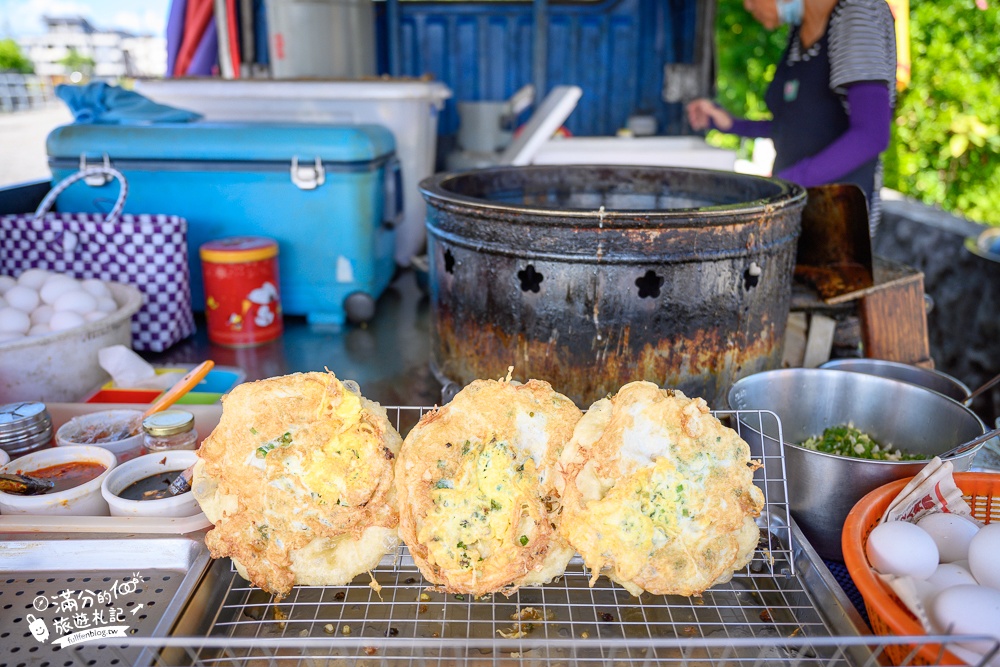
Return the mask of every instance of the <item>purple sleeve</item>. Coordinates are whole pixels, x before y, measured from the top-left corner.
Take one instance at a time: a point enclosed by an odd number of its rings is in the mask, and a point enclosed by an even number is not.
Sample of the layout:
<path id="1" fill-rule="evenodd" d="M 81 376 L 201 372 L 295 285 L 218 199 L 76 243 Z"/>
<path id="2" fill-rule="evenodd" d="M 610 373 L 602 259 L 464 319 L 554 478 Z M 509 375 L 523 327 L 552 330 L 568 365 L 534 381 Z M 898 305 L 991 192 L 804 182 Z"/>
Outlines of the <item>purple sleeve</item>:
<path id="1" fill-rule="evenodd" d="M 876 157 L 887 148 L 889 142 L 892 111 L 886 82 L 865 81 L 847 87 L 847 97 L 849 112 L 849 125 L 847 130 L 819 153 L 803 159 L 775 175 L 807 187 L 835 182 L 861 165 Z"/>
<path id="2" fill-rule="evenodd" d="M 739 118 L 733 118 L 733 125 L 729 132 L 743 137 L 754 138 L 771 138 L 771 120 L 762 120 L 756 121 Z"/>

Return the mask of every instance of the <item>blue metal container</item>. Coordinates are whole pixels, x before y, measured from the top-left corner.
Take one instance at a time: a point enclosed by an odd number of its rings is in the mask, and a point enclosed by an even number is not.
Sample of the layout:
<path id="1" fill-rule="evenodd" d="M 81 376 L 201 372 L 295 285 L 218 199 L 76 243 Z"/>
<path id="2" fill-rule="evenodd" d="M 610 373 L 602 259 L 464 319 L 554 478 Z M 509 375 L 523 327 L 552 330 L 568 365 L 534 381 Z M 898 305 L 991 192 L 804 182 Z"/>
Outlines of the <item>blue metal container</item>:
<path id="1" fill-rule="evenodd" d="M 54 183 L 85 166 L 107 163 L 126 174 L 129 189 L 125 212 L 175 214 L 188 219 L 188 244 L 193 303 L 197 309 L 205 304 L 198 248 L 204 242 L 232 235 L 260 235 L 278 240 L 281 255 L 280 276 L 284 313 L 307 316 L 311 323 L 339 323 L 366 320 L 374 314 L 374 303 L 394 276 L 394 229 L 402 213 L 400 174 L 392 132 L 378 125 L 341 125 L 203 122 L 178 124 L 123 125 L 74 124 L 55 128 L 48 137 L 47 148 Z M 56 199 L 58 210 L 66 212 L 107 212 L 118 195 L 117 182 L 80 182 L 70 187 Z"/>

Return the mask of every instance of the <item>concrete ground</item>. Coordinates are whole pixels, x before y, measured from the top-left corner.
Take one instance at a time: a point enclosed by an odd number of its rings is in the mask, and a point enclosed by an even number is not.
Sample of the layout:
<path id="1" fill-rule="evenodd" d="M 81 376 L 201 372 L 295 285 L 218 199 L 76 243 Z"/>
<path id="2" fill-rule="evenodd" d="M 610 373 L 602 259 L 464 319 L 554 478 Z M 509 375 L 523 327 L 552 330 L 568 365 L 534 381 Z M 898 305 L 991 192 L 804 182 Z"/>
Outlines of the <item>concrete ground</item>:
<path id="1" fill-rule="evenodd" d="M 26 111 L 8 112 L 0 113 L 0 187 L 31 181 L 50 178 L 51 173 L 48 167 L 45 143 L 48 133 L 55 127 L 72 121 L 72 115 L 62 102 L 54 101 L 45 107 Z"/>

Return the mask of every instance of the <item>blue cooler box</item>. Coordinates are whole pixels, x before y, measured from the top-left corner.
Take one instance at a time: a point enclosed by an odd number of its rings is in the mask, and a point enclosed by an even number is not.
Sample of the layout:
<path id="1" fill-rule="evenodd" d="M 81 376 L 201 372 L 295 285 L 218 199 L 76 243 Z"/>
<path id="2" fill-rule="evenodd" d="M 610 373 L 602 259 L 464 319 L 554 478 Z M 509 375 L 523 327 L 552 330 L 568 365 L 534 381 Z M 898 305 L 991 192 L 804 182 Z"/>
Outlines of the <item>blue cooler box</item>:
<path id="1" fill-rule="evenodd" d="M 125 174 L 129 189 L 124 212 L 172 214 L 186 217 L 193 305 L 200 310 L 204 305 L 202 273 L 198 250 L 202 243 L 229 236 L 254 235 L 270 237 L 279 243 L 280 293 L 285 314 L 304 315 L 313 323 L 343 323 L 348 315 L 354 320 L 367 320 L 374 314 L 374 304 L 395 273 L 393 228 L 403 216 L 401 179 L 392 132 L 378 125 L 341 125 L 199 122 L 175 124 L 124 125 L 74 124 L 55 128 L 46 139 L 54 183 L 84 167 L 108 164 Z M 62 212 L 108 212 L 118 196 L 118 181 L 100 182 L 77 182 L 59 196 L 55 206 Z"/>

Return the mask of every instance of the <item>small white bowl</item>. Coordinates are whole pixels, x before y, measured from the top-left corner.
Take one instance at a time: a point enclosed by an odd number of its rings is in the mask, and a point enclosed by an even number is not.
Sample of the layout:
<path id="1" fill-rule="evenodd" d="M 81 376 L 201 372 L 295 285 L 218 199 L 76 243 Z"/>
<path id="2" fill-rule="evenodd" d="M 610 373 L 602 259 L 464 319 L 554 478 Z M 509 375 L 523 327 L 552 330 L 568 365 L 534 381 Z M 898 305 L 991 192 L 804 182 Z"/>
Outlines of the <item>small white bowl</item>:
<path id="1" fill-rule="evenodd" d="M 133 483 L 150 476 L 166 472 L 179 473 L 197 462 L 197 453 L 193 450 L 176 450 L 146 454 L 129 461 L 119 466 L 106 477 L 101 487 L 101 492 L 110 509 L 111 516 L 178 517 L 189 517 L 199 514 L 202 510 L 190 491 L 176 496 L 153 500 L 138 501 L 121 498 L 118 494 Z"/>
<path id="2" fill-rule="evenodd" d="M 98 477 L 75 487 L 58 492 L 35 496 L 22 496 L 0 492 L 0 514 L 32 514 L 90 516 L 108 516 L 109 508 L 101 493 L 101 485 L 117 464 L 115 455 L 106 449 L 94 446 L 68 446 L 41 450 L 26 455 L 9 462 L 1 468 L 0 472 L 14 474 L 21 473 L 29 475 L 34 471 L 60 464 L 71 462 L 96 462 L 108 468 Z"/>
<path id="3" fill-rule="evenodd" d="M 140 425 L 137 435 L 111 442 L 84 442 L 86 432 L 96 432 L 103 428 L 116 429 L 123 429 L 132 424 L 141 424 L 142 412 L 138 410 L 121 409 L 117 410 L 106 410 L 77 416 L 64 423 L 56 432 L 56 446 L 88 445 L 107 449 L 116 455 L 119 465 L 144 453 L 143 444 L 144 435 Z"/>

